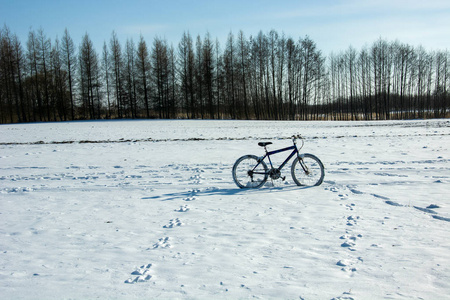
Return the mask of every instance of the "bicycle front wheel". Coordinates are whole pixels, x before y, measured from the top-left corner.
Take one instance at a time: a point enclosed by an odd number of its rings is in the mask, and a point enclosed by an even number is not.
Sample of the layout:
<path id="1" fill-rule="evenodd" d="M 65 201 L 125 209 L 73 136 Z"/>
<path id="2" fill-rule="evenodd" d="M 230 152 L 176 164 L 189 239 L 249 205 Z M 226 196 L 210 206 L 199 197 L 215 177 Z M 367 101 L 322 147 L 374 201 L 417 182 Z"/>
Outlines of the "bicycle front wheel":
<path id="1" fill-rule="evenodd" d="M 267 166 L 264 161 L 259 161 L 258 157 L 254 155 L 245 155 L 237 160 L 234 165 L 232 171 L 233 179 L 237 186 L 241 188 L 258 188 L 262 186 L 267 181 L 268 175 L 268 170 Z"/>
<path id="2" fill-rule="evenodd" d="M 315 156 L 311 154 L 304 154 L 302 159 L 296 158 L 293 163 L 291 169 L 291 174 L 294 181 L 297 185 L 302 186 L 319 186 L 323 182 L 324 176 L 324 167 L 320 159 Z"/>

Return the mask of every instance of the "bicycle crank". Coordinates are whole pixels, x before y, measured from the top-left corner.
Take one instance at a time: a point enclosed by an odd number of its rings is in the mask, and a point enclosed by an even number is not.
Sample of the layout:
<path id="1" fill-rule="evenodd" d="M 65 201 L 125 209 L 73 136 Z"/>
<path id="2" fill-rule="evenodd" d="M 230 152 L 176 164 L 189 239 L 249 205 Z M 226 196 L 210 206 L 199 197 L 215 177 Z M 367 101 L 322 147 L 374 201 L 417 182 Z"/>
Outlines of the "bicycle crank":
<path id="1" fill-rule="evenodd" d="M 287 178 L 284 176 L 282 178 L 281 173 L 282 172 L 278 169 L 274 169 L 274 168 L 269 171 L 269 175 L 272 180 L 276 180 L 281 178 L 283 181 Z"/>

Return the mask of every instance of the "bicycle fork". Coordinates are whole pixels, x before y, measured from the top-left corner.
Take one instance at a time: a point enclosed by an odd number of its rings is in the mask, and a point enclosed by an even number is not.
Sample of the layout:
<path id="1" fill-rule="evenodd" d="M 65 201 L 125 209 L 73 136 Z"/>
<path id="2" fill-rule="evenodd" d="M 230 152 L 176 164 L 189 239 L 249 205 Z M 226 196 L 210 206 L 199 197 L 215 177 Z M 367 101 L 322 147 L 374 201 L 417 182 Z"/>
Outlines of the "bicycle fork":
<path id="1" fill-rule="evenodd" d="M 297 153 L 297 155 L 299 163 L 306 175 L 309 175 L 310 173 L 310 172 L 308 168 L 304 163 L 303 159 L 299 153 Z"/>

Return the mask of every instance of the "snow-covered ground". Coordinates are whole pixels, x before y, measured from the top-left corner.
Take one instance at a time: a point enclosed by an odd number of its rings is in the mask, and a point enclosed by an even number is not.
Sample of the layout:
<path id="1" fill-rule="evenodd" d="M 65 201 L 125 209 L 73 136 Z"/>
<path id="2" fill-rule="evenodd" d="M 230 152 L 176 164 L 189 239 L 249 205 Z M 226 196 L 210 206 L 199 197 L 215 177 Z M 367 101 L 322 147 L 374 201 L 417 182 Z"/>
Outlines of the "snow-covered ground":
<path id="1" fill-rule="evenodd" d="M 0 125 L 0 299 L 115 299 L 186 298 L 191 299 L 244 298 L 322 299 L 450 299 L 450 120 L 365 122 L 183 121 L 109 121 Z M 254 190 L 239 190 L 232 180 L 231 169 L 235 160 L 245 154 L 263 154 L 257 141 L 271 141 L 270 150 L 290 146 L 289 136 L 300 133 L 306 138 L 303 152 L 316 154 L 327 168 L 324 182 L 320 187 L 300 188 L 290 178 L 290 163 L 285 170 L 286 181 L 268 181 L 264 187 Z M 277 162 L 284 160 L 284 154 L 278 154 Z"/>

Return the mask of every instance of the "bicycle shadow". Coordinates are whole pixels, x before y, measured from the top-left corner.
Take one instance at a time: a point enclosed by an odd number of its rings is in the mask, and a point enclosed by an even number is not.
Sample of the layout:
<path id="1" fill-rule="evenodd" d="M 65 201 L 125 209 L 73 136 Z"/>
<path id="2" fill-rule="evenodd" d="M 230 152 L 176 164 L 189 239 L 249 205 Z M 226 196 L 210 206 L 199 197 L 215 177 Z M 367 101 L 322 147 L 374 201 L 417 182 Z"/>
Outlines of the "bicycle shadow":
<path id="1" fill-rule="evenodd" d="M 214 187 L 198 188 L 194 188 L 188 191 L 172 193 L 168 193 L 160 195 L 145 197 L 140 198 L 143 200 L 147 200 L 160 199 L 160 201 L 171 201 L 179 199 L 186 199 L 190 197 L 197 196 L 226 196 L 243 195 L 248 194 L 248 195 L 273 193 L 284 192 L 298 190 L 302 190 L 311 188 L 314 186 L 304 186 L 300 187 L 295 185 L 296 186 L 270 186 L 270 184 L 266 184 L 265 186 L 256 189 L 248 188 L 240 189 L 242 188 L 222 188 Z"/>

